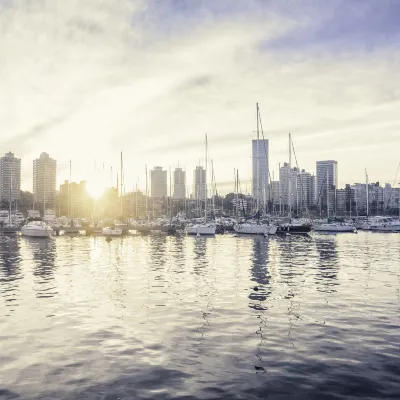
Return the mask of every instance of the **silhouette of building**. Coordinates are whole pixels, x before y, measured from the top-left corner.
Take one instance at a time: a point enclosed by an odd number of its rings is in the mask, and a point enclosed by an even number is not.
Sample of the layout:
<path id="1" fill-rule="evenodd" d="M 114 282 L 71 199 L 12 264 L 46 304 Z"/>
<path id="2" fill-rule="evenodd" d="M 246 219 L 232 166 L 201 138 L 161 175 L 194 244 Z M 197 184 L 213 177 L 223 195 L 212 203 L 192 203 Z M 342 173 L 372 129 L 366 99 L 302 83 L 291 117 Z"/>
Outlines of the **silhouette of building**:
<path id="1" fill-rule="evenodd" d="M 33 162 L 33 191 L 35 203 L 41 204 L 45 203 L 47 208 L 55 208 L 56 198 L 56 183 L 57 161 L 53 159 L 46 152 L 42 152 L 39 158 L 35 159 Z"/>
<path id="2" fill-rule="evenodd" d="M 3 201 L 12 201 L 19 200 L 21 184 L 21 159 L 15 158 L 13 153 L 9 152 L 5 154 L 5 156 L 0 158 L 0 200 Z"/>
<path id="3" fill-rule="evenodd" d="M 90 213 L 90 205 L 89 196 L 87 190 L 87 185 L 86 181 L 82 181 L 79 183 L 66 181 L 65 179 L 64 184 L 60 184 L 60 192 L 59 196 L 60 206 L 60 211 L 61 215 L 67 216 L 71 218 L 80 217 L 87 217 Z"/>
<path id="4" fill-rule="evenodd" d="M 163 170 L 161 166 L 155 166 L 151 172 L 151 197 L 154 198 L 162 198 L 167 196 L 167 171 Z"/>
<path id="5" fill-rule="evenodd" d="M 331 160 L 327 160 L 323 161 L 316 161 L 316 190 L 317 202 L 323 211 L 327 211 L 329 205 L 329 213 L 333 212 L 335 205 L 335 192 L 338 186 L 338 165 L 337 161 Z"/>
<path id="6" fill-rule="evenodd" d="M 201 200 L 205 198 L 207 189 L 206 186 L 206 170 L 201 166 L 196 166 L 193 177 L 193 196 L 196 200 L 200 199 Z"/>
<path id="7" fill-rule="evenodd" d="M 186 172 L 180 168 L 176 168 L 174 171 L 173 181 L 174 183 L 174 187 L 173 198 L 176 199 L 185 199 L 186 195 Z"/>

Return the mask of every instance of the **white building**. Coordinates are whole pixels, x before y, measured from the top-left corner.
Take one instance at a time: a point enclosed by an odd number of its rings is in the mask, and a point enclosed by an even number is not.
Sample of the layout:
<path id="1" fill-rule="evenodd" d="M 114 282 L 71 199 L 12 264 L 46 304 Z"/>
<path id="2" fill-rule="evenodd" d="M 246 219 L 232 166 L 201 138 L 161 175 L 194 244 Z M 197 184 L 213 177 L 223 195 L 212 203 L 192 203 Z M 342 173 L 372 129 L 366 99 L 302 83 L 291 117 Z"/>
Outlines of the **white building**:
<path id="1" fill-rule="evenodd" d="M 205 198 L 207 188 L 206 183 L 206 170 L 201 166 L 197 166 L 195 170 L 194 169 L 193 182 L 193 196 L 196 200 L 199 199 L 201 200 Z"/>
<path id="2" fill-rule="evenodd" d="M 322 210 L 327 211 L 327 203 L 329 207 L 329 212 L 332 213 L 335 207 L 335 192 L 338 186 L 338 165 L 337 161 L 331 160 L 327 160 L 323 161 L 316 161 L 316 190 L 317 204 Z"/>
<path id="3" fill-rule="evenodd" d="M 185 199 L 186 195 L 186 172 L 180 168 L 176 168 L 174 171 L 173 181 L 174 183 L 174 187 L 173 198 L 176 199 Z"/>
<path id="4" fill-rule="evenodd" d="M 35 203 L 41 204 L 45 203 L 47 208 L 54 208 L 56 201 L 56 183 L 57 161 L 51 158 L 47 153 L 43 152 L 38 159 L 33 160 L 33 194 Z"/>
<path id="5" fill-rule="evenodd" d="M 151 172 L 150 171 L 151 181 L 151 197 L 154 198 L 160 198 L 167 197 L 167 171 L 162 168 L 161 166 L 155 166 Z"/>
<path id="6" fill-rule="evenodd" d="M 252 193 L 255 200 L 258 196 L 260 200 L 260 204 L 264 204 L 264 199 L 267 200 L 269 199 L 269 184 L 268 186 L 269 178 L 269 144 L 268 140 L 252 140 Z"/>
<path id="7" fill-rule="evenodd" d="M 9 202 L 11 197 L 11 201 L 18 200 L 20 195 L 21 179 L 21 159 L 15 158 L 13 153 L 10 152 L 5 154 L 5 156 L 0 158 L 0 200 L 3 201 Z"/>

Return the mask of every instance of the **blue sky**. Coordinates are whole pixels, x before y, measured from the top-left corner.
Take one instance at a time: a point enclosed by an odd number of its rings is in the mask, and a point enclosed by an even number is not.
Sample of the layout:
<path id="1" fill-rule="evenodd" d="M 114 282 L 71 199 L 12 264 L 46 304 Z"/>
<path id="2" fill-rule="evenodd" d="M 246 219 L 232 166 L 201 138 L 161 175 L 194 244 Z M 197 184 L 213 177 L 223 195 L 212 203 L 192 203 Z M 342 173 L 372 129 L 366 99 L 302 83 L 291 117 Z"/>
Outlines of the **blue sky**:
<path id="1" fill-rule="evenodd" d="M 73 159 L 73 180 L 90 179 L 97 185 L 109 184 L 109 166 L 117 170 L 120 150 L 124 152 L 126 187 L 144 186 L 144 165 L 181 166 L 187 168 L 190 187 L 194 166 L 204 159 L 204 133 L 208 132 L 210 151 L 221 193 L 233 190 L 233 169 L 238 167 L 244 187 L 251 176 L 251 139 L 255 137 L 255 102 L 260 103 L 265 135 L 270 141 L 270 168 L 277 176 L 279 163 L 287 162 L 287 133 L 292 133 L 300 168 L 315 172 L 315 160 L 338 159 L 340 184 L 362 181 L 366 167 L 371 180 L 392 182 L 399 161 L 400 51 L 400 2 L 395 0 L 243 0 L 239 1 L 129 0 L 36 0 L 0 0 L 0 114 L 0 152 L 13 151 L 23 161 L 23 188 L 31 189 L 32 161 L 42 151 L 48 152 L 59 161 L 59 183 L 68 178 L 68 159 Z M 106 165 L 107 174 L 94 173 L 95 160 Z"/>

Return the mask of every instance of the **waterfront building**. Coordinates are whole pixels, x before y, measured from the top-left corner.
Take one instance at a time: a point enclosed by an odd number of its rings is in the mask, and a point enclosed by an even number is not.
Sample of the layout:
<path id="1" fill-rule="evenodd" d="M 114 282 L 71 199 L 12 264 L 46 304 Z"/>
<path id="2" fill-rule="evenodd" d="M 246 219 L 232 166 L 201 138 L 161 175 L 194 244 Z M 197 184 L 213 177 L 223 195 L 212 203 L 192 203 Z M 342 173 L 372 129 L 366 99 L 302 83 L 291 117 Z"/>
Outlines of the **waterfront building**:
<path id="1" fill-rule="evenodd" d="M 173 179 L 174 189 L 173 194 L 173 198 L 179 200 L 185 199 L 186 195 L 186 172 L 181 168 L 177 168 L 174 170 Z"/>
<path id="2" fill-rule="evenodd" d="M 55 208 L 56 198 L 56 183 L 57 161 L 53 159 L 46 152 L 42 152 L 39 158 L 35 159 L 33 162 L 33 190 L 34 200 L 36 204 L 46 204 L 46 208 Z"/>
<path id="3" fill-rule="evenodd" d="M 259 197 L 261 205 L 262 203 L 265 206 L 266 201 L 269 200 L 269 143 L 267 139 L 263 140 L 252 140 L 252 193 L 254 198 Z"/>
<path id="4" fill-rule="evenodd" d="M 168 192 L 167 191 L 167 171 L 165 170 L 160 166 L 155 166 L 151 171 L 150 176 L 151 174 L 151 197 L 154 198 L 160 198 L 167 197 Z"/>
<path id="5" fill-rule="evenodd" d="M 0 158 L 0 201 L 5 202 L 13 201 L 19 200 L 21 185 L 21 159 L 14 157 L 14 153 L 8 152 L 4 156 Z"/>
<path id="6" fill-rule="evenodd" d="M 338 165 L 337 161 L 331 160 L 327 160 L 323 161 L 316 161 L 316 195 L 317 199 L 316 202 L 318 206 L 322 211 L 327 212 L 329 207 L 329 213 L 332 213 L 335 207 L 335 192 L 338 187 Z"/>
<path id="7" fill-rule="evenodd" d="M 198 200 L 202 200 L 205 198 L 207 185 L 206 184 L 206 169 L 205 169 L 201 166 L 196 166 L 193 177 L 193 195 L 194 199 Z"/>
<path id="8" fill-rule="evenodd" d="M 87 190 L 87 181 L 81 181 L 80 183 L 74 182 L 70 182 L 66 179 L 63 184 L 60 185 L 59 200 L 59 214 L 65 216 L 72 218 L 81 217 L 87 217 L 90 213 L 91 202 L 89 200 L 89 196 Z"/>

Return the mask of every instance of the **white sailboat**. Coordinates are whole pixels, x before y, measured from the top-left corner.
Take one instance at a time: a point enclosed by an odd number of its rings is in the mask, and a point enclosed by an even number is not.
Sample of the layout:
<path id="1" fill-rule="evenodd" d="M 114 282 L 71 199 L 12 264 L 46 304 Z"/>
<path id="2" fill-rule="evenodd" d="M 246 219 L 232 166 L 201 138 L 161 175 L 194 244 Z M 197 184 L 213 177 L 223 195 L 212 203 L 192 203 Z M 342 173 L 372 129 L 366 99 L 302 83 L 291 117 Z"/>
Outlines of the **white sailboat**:
<path id="1" fill-rule="evenodd" d="M 260 128 L 260 117 L 259 106 L 257 102 L 256 107 L 257 129 L 257 147 L 256 170 L 257 175 L 256 180 L 257 184 L 256 193 L 256 208 L 257 210 L 255 219 L 248 220 L 241 222 L 236 223 L 234 226 L 234 232 L 242 234 L 250 234 L 271 235 L 275 234 L 277 230 L 277 226 L 266 221 L 260 220 L 260 182 L 259 159 L 259 149 L 258 149 L 260 137 L 259 132 L 260 134 L 259 126 Z M 236 199 L 237 203 L 238 201 L 237 197 Z"/>
<path id="2" fill-rule="evenodd" d="M 208 148 L 207 135 L 205 136 L 206 154 L 206 159 L 205 157 L 206 162 L 205 166 L 206 170 L 206 178 L 204 194 L 205 207 L 204 214 L 204 223 L 198 223 L 191 225 L 186 226 L 186 233 L 189 235 L 195 235 L 199 236 L 204 235 L 215 235 L 216 231 L 216 224 L 212 222 L 207 223 L 207 210 L 208 212 L 207 205 L 207 172 Z"/>
<path id="3" fill-rule="evenodd" d="M 33 237 L 39 237 L 46 238 L 51 237 L 52 233 L 53 233 L 53 229 L 44 222 L 42 221 L 31 221 L 26 224 L 27 225 L 22 226 L 21 230 L 21 234 L 24 236 Z"/>

